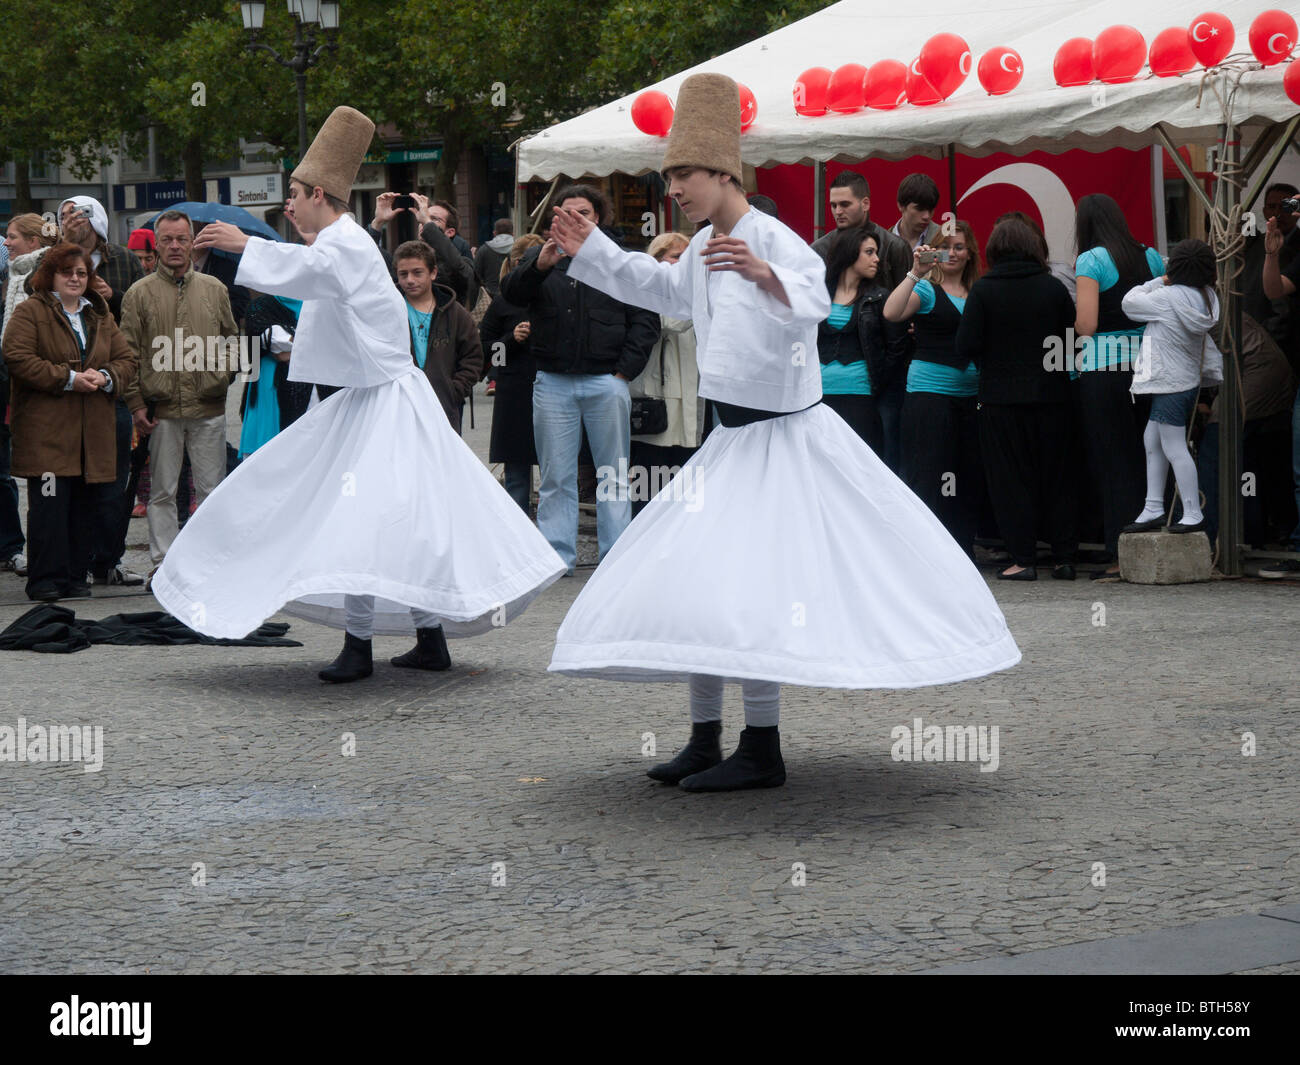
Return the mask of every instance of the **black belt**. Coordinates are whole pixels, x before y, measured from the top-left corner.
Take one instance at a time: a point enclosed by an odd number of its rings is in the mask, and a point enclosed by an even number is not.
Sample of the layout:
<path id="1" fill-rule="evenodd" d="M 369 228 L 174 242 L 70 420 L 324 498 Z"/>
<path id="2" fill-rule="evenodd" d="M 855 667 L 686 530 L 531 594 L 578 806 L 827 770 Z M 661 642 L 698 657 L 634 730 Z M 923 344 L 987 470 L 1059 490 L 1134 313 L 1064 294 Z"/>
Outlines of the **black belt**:
<path id="1" fill-rule="evenodd" d="M 721 425 L 728 428 L 735 428 L 756 422 L 778 418 L 802 412 L 818 404 L 812 404 L 800 410 L 787 412 L 769 411 L 735 405 L 720 401 L 712 400 Z"/>

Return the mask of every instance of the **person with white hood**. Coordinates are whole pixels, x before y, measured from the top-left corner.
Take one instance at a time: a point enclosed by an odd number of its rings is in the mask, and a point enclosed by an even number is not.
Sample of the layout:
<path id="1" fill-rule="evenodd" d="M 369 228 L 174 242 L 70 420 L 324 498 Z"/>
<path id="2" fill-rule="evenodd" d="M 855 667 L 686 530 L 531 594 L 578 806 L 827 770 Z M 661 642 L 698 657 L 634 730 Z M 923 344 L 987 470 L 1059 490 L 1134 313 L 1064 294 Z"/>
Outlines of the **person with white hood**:
<path id="1" fill-rule="evenodd" d="M 1196 467 L 1188 448 L 1185 434 L 1202 382 L 1222 381 L 1222 355 L 1208 334 L 1219 319 L 1220 305 L 1215 289 L 1216 265 L 1213 251 L 1205 242 L 1191 239 L 1178 242 L 1171 251 L 1165 274 L 1129 290 L 1122 300 L 1122 311 L 1130 320 L 1146 322 L 1131 389 L 1134 394 L 1152 394 L 1152 407 L 1143 437 L 1146 459 L 1147 484 L 1145 506 L 1134 522 L 1122 528 L 1125 533 L 1154 531 L 1166 525 L 1165 490 L 1169 467 L 1173 468 L 1182 504 L 1182 519 L 1168 528 L 1171 533 L 1189 533 L 1204 530 Z"/>
<path id="2" fill-rule="evenodd" d="M 243 254 L 236 281 L 260 292 L 302 301 L 289 368 L 290 378 L 339 388 L 247 458 L 217 489 L 176 538 L 151 586 L 157 599 L 172 615 L 208 636 L 246 635 L 279 609 L 345 630 L 343 650 L 318 676 L 331 684 L 359 680 L 373 673 L 372 635 L 416 633 L 417 647 L 396 664 L 436 670 L 448 668 L 444 638 L 482 634 L 507 623 L 565 571 L 564 563 L 456 433 L 414 358 L 406 306 L 376 246 L 347 210 L 353 183 L 374 136 L 375 123 L 352 107 L 334 109 L 289 179 L 297 226 L 316 235 L 310 247 L 249 237 L 230 224 L 211 223 L 197 236 L 195 245 Z"/>

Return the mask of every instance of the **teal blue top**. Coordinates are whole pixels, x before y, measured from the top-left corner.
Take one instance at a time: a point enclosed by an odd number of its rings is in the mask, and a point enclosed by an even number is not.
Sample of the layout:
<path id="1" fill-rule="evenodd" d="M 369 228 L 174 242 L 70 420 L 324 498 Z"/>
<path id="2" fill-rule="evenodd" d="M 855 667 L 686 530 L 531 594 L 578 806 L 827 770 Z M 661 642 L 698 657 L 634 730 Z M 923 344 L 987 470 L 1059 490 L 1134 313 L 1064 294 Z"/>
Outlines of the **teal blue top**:
<path id="1" fill-rule="evenodd" d="M 822 384 L 823 395 L 871 395 L 871 388 L 865 360 L 859 360 L 849 364 L 834 362 L 821 364 Z M 833 303 L 827 321 L 838 329 L 843 329 L 852 318 L 852 305 Z"/>
<path id="2" fill-rule="evenodd" d="M 1124 360 L 1127 354 L 1130 365 L 1137 351 L 1144 329 L 1138 329 L 1096 333 L 1080 352 L 1082 371 L 1112 368 Z M 1087 277 L 1096 281 L 1100 292 L 1110 290 L 1119 280 L 1119 272 L 1109 252 L 1103 246 L 1084 251 L 1076 260 L 1076 277 Z M 1146 248 L 1146 260 L 1155 278 L 1165 273 L 1165 263 L 1157 250 Z M 1072 368 L 1070 375 L 1072 379 L 1078 376 Z M 1117 342 L 1113 339 L 1108 343 L 1108 338 L 1125 338 Z"/>
<path id="3" fill-rule="evenodd" d="M 263 354 L 260 356 L 259 373 L 253 401 L 246 405 L 242 426 L 238 454 L 241 459 L 253 453 L 275 436 L 280 431 L 280 413 L 277 394 L 274 384 L 277 361 L 273 355 Z"/>
<path id="4" fill-rule="evenodd" d="M 427 352 L 428 340 L 431 326 L 432 312 L 427 313 L 419 312 L 408 302 L 407 306 L 408 320 L 414 340 L 415 354 L 417 365 L 423 370 L 427 359 Z"/>
<path id="5" fill-rule="evenodd" d="M 974 363 L 969 363 L 965 370 L 959 370 L 949 366 L 924 360 L 913 359 L 909 367 L 906 385 L 906 392 L 920 392 L 961 397 L 972 397 L 978 394 L 979 375 Z M 920 302 L 918 314 L 928 314 L 933 310 L 936 299 L 933 287 L 929 281 L 923 280 L 915 285 L 914 290 Z M 948 296 L 960 314 L 965 312 L 966 298 Z"/>

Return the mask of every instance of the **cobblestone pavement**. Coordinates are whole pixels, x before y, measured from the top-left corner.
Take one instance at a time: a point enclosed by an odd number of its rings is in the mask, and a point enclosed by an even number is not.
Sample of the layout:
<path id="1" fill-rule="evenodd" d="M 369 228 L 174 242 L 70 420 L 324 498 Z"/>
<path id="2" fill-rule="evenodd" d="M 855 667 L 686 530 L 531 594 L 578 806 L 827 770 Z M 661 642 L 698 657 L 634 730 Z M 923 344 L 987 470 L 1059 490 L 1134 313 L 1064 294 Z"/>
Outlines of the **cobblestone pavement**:
<path id="1" fill-rule="evenodd" d="M 1295 650 L 1300 592 L 1291 582 L 1227 581 L 1165 589 L 1082 582 L 993 585 L 1025 660 L 1014 670 L 965 684 L 895 693 L 785 689 L 782 734 L 789 784 L 756 794 L 692 795 L 647 780 L 644 734 L 653 732 L 661 759 L 687 734 L 683 688 L 565 679 L 545 673 L 556 628 L 587 574 L 552 587 L 508 630 L 452 644 L 452 671 L 419 676 L 385 664 L 407 641 L 378 638 L 376 676 L 353 686 L 322 686 L 314 672 L 338 650 L 339 634 L 289 618 L 301 648 L 93 648 L 70 656 L 0 653 L 1 723 L 102 725 L 104 768 L 0 761 L 0 970 L 21 972 L 436 971 L 910 971 L 1300 903 L 1296 770 L 1300 753 L 1300 675 Z M 998 726 L 1000 765 L 893 761 L 891 728 L 923 718 L 924 724 Z M 0 574 L 0 628 L 28 609 L 17 578 Z M 154 604 L 123 597 L 71 604 L 93 616 Z M 723 745 L 733 747 L 740 724 L 739 693 L 728 687 Z M 1244 732 L 1255 734 L 1256 754 L 1242 755 Z"/>

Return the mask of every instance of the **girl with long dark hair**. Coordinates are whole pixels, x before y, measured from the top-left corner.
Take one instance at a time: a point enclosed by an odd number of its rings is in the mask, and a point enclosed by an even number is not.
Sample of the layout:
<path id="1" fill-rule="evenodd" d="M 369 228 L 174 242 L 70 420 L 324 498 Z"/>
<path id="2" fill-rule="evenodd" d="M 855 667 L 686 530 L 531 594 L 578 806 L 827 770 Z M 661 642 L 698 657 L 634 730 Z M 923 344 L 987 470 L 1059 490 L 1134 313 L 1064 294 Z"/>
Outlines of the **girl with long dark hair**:
<path id="1" fill-rule="evenodd" d="M 1105 548 L 1112 559 L 1116 557 L 1119 532 L 1142 503 L 1145 485 L 1142 437 L 1151 402 L 1145 395 L 1131 395 L 1133 361 L 1140 347 L 1143 326 L 1126 315 L 1120 302 L 1130 290 L 1164 274 L 1164 264 L 1158 252 L 1136 241 L 1116 200 L 1101 193 L 1082 197 L 1076 208 L 1076 337 L 1084 341 L 1075 368 L 1078 373 L 1076 390 L 1085 451 L 1102 502 Z M 1118 566 L 1095 575 L 1115 576 Z"/>
<path id="2" fill-rule="evenodd" d="M 902 325 L 885 320 L 883 309 L 889 291 L 876 281 L 881 261 L 878 237 L 863 228 L 854 227 L 838 231 L 832 241 L 826 269 L 826 285 L 832 301 L 830 316 L 819 325 L 818 352 L 821 364 L 823 403 L 840 415 L 879 456 L 883 452 L 883 428 L 875 399 L 896 377 L 906 355 L 907 330 Z"/>

